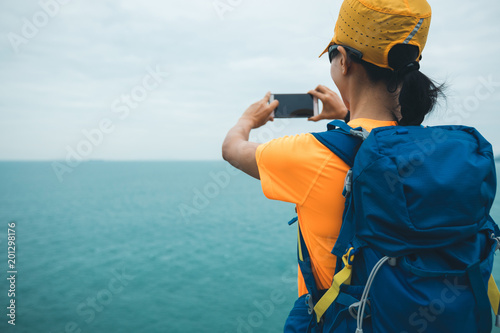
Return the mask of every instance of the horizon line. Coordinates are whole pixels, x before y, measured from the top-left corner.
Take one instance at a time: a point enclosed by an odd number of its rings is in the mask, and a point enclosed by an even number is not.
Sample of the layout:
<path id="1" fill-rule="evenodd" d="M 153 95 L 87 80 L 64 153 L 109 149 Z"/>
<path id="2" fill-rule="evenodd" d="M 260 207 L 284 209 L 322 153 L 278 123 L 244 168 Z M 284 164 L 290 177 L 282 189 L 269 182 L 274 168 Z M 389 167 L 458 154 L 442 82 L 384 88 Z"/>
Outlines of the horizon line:
<path id="1" fill-rule="evenodd" d="M 79 163 L 94 162 L 208 162 L 225 161 L 221 158 L 217 159 L 97 159 L 83 160 Z M 65 163 L 68 161 L 61 159 L 0 159 L 0 163 L 5 162 L 55 162 Z"/>
<path id="2" fill-rule="evenodd" d="M 223 157 L 215 159 L 95 159 L 83 160 L 79 163 L 92 162 L 215 162 L 224 161 Z M 62 159 L 0 159 L 0 163 L 5 162 L 54 162 L 67 163 L 67 161 Z M 500 162 L 500 154 L 498 155 L 494 155 L 494 160 Z"/>

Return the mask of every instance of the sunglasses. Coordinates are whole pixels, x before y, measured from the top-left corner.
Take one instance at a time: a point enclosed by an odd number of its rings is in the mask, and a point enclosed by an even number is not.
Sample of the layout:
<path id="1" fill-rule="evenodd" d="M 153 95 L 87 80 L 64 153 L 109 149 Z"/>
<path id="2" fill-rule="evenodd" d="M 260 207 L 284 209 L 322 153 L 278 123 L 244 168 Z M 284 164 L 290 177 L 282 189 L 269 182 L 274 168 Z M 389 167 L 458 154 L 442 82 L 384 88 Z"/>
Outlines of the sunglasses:
<path id="1" fill-rule="evenodd" d="M 359 60 L 361 60 L 363 56 L 363 53 L 353 48 L 343 45 L 338 45 L 334 44 L 336 45 L 331 45 L 328 49 L 329 60 L 330 62 L 331 63 L 335 55 L 337 54 L 338 50 L 337 50 L 339 46 L 341 46 L 345 48 L 350 55 L 358 59 Z"/>

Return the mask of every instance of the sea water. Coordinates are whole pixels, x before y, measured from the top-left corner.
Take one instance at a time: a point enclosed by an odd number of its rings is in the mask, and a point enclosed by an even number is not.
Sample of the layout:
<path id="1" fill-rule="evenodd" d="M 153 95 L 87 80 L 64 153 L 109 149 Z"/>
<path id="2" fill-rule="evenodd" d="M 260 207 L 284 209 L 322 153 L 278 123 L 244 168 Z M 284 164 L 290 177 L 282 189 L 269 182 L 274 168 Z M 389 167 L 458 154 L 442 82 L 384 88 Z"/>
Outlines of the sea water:
<path id="1" fill-rule="evenodd" d="M 264 197 L 259 182 L 220 162 L 87 162 L 56 173 L 51 162 L 2 162 L 0 170 L 0 332 L 216 332 L 279 332 L 297 295 L 296 282 L 296 226 L 290 227 L 285 223 L 295 215 L 293 205 L 269 200 Z M 8 228 L 15 234 L 15 252 L 10 249 L 11 257 L 15 256 L 14 274 L 8 273 Z M 491 213 L 500 222 L 500 204 L 497 200 Z M 11 300 L 15 300 L 15 326 L 8 323 L 12 311 Z M 500 260 L 495 264 L 496 276 L 500 278 Z M 11 281 L 6 279 L 15 275 L 13 293 Z"/>

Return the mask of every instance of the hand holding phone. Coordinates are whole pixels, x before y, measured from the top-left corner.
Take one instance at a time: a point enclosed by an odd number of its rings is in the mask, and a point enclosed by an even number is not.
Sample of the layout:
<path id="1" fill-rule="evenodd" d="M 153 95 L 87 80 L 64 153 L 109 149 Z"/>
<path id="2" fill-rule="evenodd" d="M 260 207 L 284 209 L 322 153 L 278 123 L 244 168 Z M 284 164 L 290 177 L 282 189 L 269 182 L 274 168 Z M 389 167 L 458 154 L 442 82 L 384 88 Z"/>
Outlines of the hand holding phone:
<path id="1" fill-rule="evenodd" d="M 318 106 L 318 98 L 310 94 L 271 94 L 269 102 L 273 102 L 275 100 L 279 100 L 279 105 L 274 111 L 273 118 L 308 118 L 319 115 Z"/>
<path id="2" fill-rule="evenodd" d="M 308 92 L 310 94 L 318 98 L 322 102 L 323 108 L 320 114 L 316 116 L 310 118 L 309 120 L 314 121 L 318 121 L 324 119 L 345 119 L 348 109 L 339 95 L 327 87 L 322 85 L 318 85 L 315 89 Z"/>
<path id="3" fill-rule="evenodd" d="M 269 101 L 271 94 L 269 91 L 262 99 L 254 103 L 247 108 L 240 118 L 240 120 L 243 119 L 249 120 L 251 123 L 252 129 L 258 128 L 262 126 L 268 122 L 273 120 L 272 114 L 274 109 L 280 104 L 278 100 L 269 103 Z"/>

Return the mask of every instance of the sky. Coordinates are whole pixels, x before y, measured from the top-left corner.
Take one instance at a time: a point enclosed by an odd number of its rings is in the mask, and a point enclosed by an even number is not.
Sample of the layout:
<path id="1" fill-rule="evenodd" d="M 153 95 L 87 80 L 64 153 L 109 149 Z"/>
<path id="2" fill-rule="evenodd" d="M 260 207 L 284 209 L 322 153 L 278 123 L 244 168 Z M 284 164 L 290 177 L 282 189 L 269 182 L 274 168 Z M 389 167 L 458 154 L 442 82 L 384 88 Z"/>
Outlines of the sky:
<path id="1" fill-rule="evenodd" d="M 221 145 L 226 133 L 250 104 L 262 98 L 267 91 L 278 93 L 304 93 L 320 84 L 336 89 L 330 77 L 327 57 L 318 58 L 332 36 L 341 1 L 257 0 L 191 0 L 187 1 L 153 0 L 90 1 L 74 0 L 25 0 L 0 2 L 0 160 L 196 160 L 221 160 Z M 496 153 L 500 154 L 500 132 L 496 128 L 500 122 L 500 67 L 497 63 L 500 56 L 500 3 L 496 0 L 457 1 L 447 0 L 430 0 L 434 15 L 420 70 L 438 82 L 446 82 L 448 97 L 426 121 L 428 125 L 459 124 L 476 127 L 493 145 Z M 313 123 L 298 119 L 277 121 L 251 133 L 252 141 L 262 142 L 285 135 L 324 130 L 327 121 Z"/>

